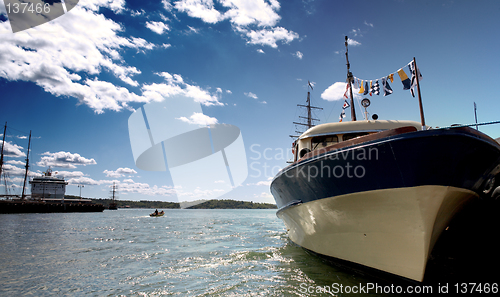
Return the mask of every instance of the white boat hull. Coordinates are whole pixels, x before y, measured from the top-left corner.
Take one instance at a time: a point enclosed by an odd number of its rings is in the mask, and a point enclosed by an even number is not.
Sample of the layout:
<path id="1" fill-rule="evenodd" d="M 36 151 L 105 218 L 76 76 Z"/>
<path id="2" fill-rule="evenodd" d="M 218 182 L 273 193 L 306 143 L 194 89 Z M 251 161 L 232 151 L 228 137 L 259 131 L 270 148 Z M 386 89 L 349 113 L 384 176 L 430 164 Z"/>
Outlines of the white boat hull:
<path id="1" fill-rule="evenodd" d="M 456 213 L 460 211 L 467 202 L 478 197 L 474 191 L 448 186 L 427 185 L 421 186 L 367 191 L 320 199 L 284 208 L 277 214 L 285 223 L 289 232 L 289 238 L 297 244 L 316 253 L 356 263 L 417 281 L 423 280 L 428 257 L 435 243 Z"/>

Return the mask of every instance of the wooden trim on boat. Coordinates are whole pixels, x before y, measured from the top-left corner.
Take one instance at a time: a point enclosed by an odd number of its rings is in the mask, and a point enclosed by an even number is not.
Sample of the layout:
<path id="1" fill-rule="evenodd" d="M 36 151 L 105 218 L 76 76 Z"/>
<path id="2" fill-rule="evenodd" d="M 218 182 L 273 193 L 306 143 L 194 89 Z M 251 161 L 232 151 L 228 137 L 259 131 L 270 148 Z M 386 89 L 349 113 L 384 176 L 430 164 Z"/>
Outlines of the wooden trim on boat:
<path id="1" fill-rule="evenodd" d="M 488 135 L 485 134 L 475 129 L 468 127 L 451 127 L 453 128 L 448 128 L 446 129 L 460 130 L 465 131 L 479 138 L 489 141 L 492 145 L 497 145 L 495 146 L 500 147 L 500 143 L 499 143 L 494 139 Z"/>
<path id="2" fill-rule="evenodd" d="M 360 144 L 366 142 L 397 135 L 407 133 L 419 131 L 415 127 L 411 126 L 405 126 L 407 127 L 402 127 L 362 136 L 352 139 L 331 145 L 324 148 L 315 150 L 306 154 L 301 158 L 294 163 L 297 163 L 310 158 L 332 151 L 351 146 Z"/>

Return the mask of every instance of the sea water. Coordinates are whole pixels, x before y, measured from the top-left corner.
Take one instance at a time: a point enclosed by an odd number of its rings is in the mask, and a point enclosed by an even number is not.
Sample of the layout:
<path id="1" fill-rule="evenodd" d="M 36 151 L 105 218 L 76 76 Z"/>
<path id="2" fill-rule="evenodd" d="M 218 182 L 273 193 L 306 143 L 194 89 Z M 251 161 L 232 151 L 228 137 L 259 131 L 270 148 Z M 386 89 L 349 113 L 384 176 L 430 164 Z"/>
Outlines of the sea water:
<path id="1" fill-rule="evenodd" d="M 396 287 L 333 266 L 292 243 L 288 238 L 283 222 L 276 217 L 276 210 L 195 210 L 177 209 L 165 210 L 164 217 L 150 217 L 151 209 L 121 209 L 114 211 L 106 210 L 102 213 L 0 214 L 0 296 L 171 296 L 331 296 L 376 296 L 405 292 L 408 286 Z M 439 287 L 429 287 L 437 294 Z M 417 290 L 425 290 L 424 286 L 416 286 Z"/>

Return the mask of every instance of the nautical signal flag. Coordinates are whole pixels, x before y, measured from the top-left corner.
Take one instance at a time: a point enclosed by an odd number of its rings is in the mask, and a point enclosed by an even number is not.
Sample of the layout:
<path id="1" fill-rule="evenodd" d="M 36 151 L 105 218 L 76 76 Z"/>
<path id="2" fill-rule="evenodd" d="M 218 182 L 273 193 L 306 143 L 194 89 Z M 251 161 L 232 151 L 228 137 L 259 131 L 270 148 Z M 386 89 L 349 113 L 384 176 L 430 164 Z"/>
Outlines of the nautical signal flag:
<path id="1" fill-rule="evenodd" d="M 401 80 L 403 85 L 403 89 L 405 90 L 409 90 L 411 87 L 411 82 L 410 80 L 402 68 L 397 71 L 397 72 L 400 77 Z"/>
<path id="2" fill-rule="evenodd" d="M 408 66 L 411 74 L 411 86 L 410 91 L 413 97 L 415 97 L 414 90 L 417 85 L 416 77 L 416 73 L 418 73 L 418 80 L 420 81 L 422 80 L 422 76 L 420 72 L 414 65 L 414 61 L 411 61 Z"/>
<path id="3" fill-rule="evenodd" d="M 384 96 L 385 96 L 389 95 L 393 93 L 393 91 L 389 84 L 388 79 L 391 79 L 388 77 L 386 78 L 382 78 L 382 83 L 384 91 Z"/>
<path id="4" fill-rule="evenodd" d="M 346 116 L 345 111 L 343 110 L 340 115 L 339 118 L 339 122 L 342 122 L 343 118 L 347 117 Z"/>
<path id="5" fill-rule="evenodd" d="M 346 117 L 345 110 L 346 108 L 350 107 L 350 104 L 346 101 L 348 100 L 344 100 L 344 105 L 343 103 L 342 111 L 339 118 L 339 122 L 342 122 L 342 119 Z"/>
<path id="6" fill-rule="evenodd" d="M 372 89 L 372 93 L 376 94 L 374 95 L 379 95 L 380 93 L 380 88 L 378 80 L 377 79 L 374 85 L 373 83 Z"/>
<path id="7" fill-rule="evenodd" d="M 391 81 L 392 84 L 394 81 L 394 73 L 390 73 L 392 74 L 389 74 L 387 78 Z"/>
<path id="8" fill-rule="evenodd" d="M 346 89 L 344 95 L 344 96 L 347 100 L 349 97 L 347 95 L 348 90 L 349 90 L 350 85 L 348 82 L 346 85 Z"/>
<path id="9" fill-rule="evenodd" d="M 365 89 L 364 91 L 363 81 L 361 79 L 360 88 L 360 89 L 358 93 L 360 94 L 364 93 Z"/>

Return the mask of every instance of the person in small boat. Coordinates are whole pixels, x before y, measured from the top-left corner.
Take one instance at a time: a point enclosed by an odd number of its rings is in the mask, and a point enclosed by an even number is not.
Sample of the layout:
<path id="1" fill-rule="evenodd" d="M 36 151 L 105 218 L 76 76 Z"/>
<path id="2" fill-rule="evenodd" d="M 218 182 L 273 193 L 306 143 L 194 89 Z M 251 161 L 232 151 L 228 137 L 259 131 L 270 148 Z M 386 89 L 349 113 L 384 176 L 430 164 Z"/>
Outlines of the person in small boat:
<path id="1" fill-rule="evenodd" d="M 154 215 L 158 215 L 158 210 L 156 209 L 154 213 Z"/>

